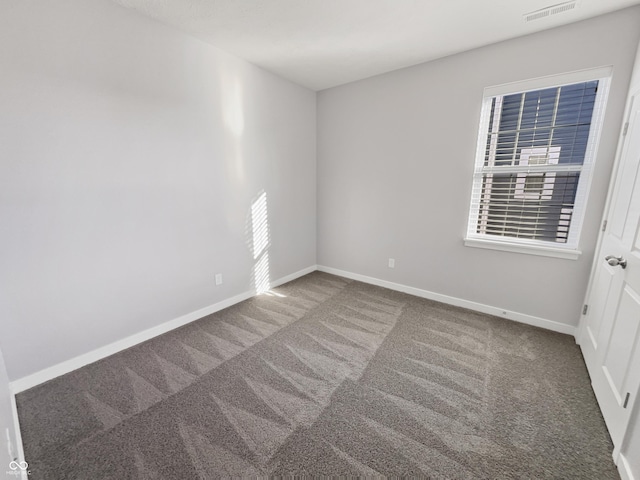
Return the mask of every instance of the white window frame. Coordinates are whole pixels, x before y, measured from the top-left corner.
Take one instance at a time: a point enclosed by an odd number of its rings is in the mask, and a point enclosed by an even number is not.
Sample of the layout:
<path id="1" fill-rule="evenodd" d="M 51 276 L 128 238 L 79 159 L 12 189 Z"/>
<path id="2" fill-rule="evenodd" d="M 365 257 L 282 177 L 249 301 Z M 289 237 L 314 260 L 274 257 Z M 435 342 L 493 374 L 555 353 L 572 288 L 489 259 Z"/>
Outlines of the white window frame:
<path id="1" fill-rule="evenodd" d="M 608 66 L 594 69 L 584 70 L 484 88 L 482 107 L 477 140 L 475 164 L 467 229 L 463 242 L 466 246 L 569 259 L 577 259 L 581 253 L 579 244 L 592 178 L 593 170 L 600 138 L 613 68 Z M 580 172 L 573 212 L 567 212 L 562 230 L 568 230 L 566 243 L 499 236 L 479 233 L 482 229 L 483 217 L 481 205 L 483 198 L 483 176 L 488 170 L 499 172 L 502 167 L 498 166 L 484 167 L 487 144 L 487 139 L 493 98 L 508 95 L 585 82 L 599 80 L 583 166 L 568 167 Z M 524 191 L 524 183 L 529 172 L 528 156 L 540 153 L 529 152 L 526 158 L 524 148 L 516 168 L 519 182 L 522 174 L 522 194 L 527 195 Z M 552 151 L 553 147 L 547 152 L 549 164 L 558 164 L 559 152 Z M 489 140 L 489 155 L 495 155 L 497 138 Z M 544 189 L 553 188 L 554 179 L 549 177 L 550 183 L 545 182 Z M 508 166 L 509 171 L 513 173 L 514 167 Z M 570 227 L 566 218 L 571 218 Z M 496 103 L 496 111 L 501 107 Z M 541 198 L 536 194 L 536 200 Z"/>

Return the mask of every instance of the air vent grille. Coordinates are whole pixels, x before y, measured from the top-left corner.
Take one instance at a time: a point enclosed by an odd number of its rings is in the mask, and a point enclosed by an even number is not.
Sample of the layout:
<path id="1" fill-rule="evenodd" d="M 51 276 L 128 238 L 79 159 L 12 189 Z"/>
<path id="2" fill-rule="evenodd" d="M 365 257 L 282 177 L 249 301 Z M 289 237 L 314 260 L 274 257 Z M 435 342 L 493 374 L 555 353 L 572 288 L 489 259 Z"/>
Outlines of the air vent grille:
<path id="1" fill-rule="evenodd" d="M 573 10 L 577 7 L 578 2 L 579 1 L 575 0 L 565 2 L 553 5 L 534 11 L 524 14 L 523 18 L 525 22 L 529 22 L 537 20 L 565 12 Z"/>

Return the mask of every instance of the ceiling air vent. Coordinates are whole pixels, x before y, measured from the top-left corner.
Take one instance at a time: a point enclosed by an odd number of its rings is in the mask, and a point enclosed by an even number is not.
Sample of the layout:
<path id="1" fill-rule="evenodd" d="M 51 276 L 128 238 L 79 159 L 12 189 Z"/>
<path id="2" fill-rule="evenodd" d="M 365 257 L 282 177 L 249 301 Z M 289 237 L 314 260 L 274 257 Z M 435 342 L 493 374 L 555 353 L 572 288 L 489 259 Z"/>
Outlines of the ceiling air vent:
<path id="1" fill-rule="evenodd" d="M 529 22 L 552 16 L 558 14 L 569 11 L 574 10 L 577 6 L 579 0 L 573 0 L 553 5 L 537 10 L 524 14 L 523 18 L 525 22 Z"/>

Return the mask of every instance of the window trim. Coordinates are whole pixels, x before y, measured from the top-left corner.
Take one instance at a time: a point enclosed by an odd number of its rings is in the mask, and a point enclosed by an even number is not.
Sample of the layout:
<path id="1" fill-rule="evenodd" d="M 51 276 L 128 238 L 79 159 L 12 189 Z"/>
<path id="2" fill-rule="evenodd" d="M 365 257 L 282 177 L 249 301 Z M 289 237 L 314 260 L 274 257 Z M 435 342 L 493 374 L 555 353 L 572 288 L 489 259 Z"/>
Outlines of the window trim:
<path id="1" fill-rule="evenodd" d="M 612 65 L 598 68 L 577 71 L 488 87 L 484 89 L 478 132 L 474 169 L 471 185 L 471 193 L 469 213 L 464 241 L 465 246 L 577 260 L 581 253 L 579 245 L 593 177 L 593 172 L 602 130 L 613 70 Z M 480 202 L 474 202 L 474 194 L 479 187 L 477 179 L 485 173 L 484 166 L 492 100 L 495 97 L 585 82 L 599 80 L 599 82 L 584 160 L 580 170 L 580 179 L 577 186 L 573 214 L 566 244 L 545 241 L 481 234 L 476 233 L 480 214 Z"/>
<path id="2" fill-rule="evenodd" d="M 574 260 L 578 259 L 583 252 L 578 249 L 570 249 L 557 247 L 526 244 L 523 242 L 515 242 L 481 238 L 464 238 L 464 246 L 479 248 L 535 255 L 551 257 Z"/>

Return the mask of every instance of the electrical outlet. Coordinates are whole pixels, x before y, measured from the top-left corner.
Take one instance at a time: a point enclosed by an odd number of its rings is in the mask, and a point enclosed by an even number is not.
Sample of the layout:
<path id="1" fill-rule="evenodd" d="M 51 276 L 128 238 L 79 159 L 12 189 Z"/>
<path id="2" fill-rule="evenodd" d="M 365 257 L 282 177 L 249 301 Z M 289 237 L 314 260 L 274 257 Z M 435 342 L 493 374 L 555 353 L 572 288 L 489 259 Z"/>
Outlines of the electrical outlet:
<path id="1" fill-rule="evenodd" d="M 389 258 L 388 261 L 388 267 L 391 268 L 395 268 L 395 259 L 391 258 Z"/>
<path id="2" fill-rule="evenodd" d="M 221 273 L 215 275 L 215 283 L 217 287 L 223 283 L 223 278 Z"/>

